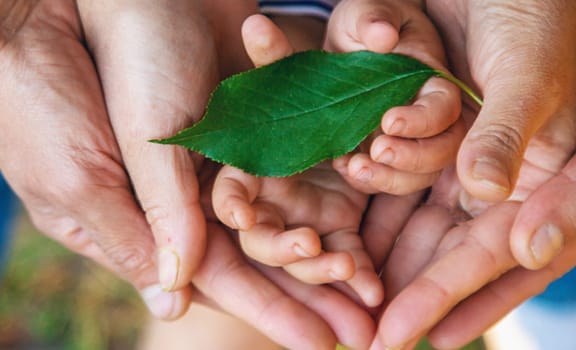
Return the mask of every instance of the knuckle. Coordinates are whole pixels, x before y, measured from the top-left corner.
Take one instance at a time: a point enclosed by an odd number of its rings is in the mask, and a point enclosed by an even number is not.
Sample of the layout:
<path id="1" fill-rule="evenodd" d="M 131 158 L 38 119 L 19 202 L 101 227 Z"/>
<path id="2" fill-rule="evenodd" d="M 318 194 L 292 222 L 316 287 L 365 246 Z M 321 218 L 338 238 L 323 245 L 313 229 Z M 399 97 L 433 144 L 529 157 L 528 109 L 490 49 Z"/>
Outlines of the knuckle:
<path id="1" fill-rule="evenodd" d="M 440 283 L 430 276 L 424 275 L 418 281 L 418 287 L 426 291 L 429 296 L 429 300 L 435 300 L 437 304 L 443 306 L 447 305 L 451 306 L 455 304 L 461 297 L 453 290 L 452 290 Z"/>
<path id="2" fill-rule="evenodd" d="M 493 123 L 487 127 L 477 141 L 489 149 L 494 149 L 504 154 L 509 155 L 514 158 L 521 157 L 525 148 L 525 141 L 523 135 L 516 129 L 508 125 L 500 123 Z"/>
<path id="3" fill-rule="evenodd" d="M 118 244 L 104 249 L 105 254 L 109 257 L 110 261 L 118 268 L 120 273 L 131 279 L 143 274 L 144 271 L 148 270 L 154 266 L 153 252 L 142 244 Z"/>
<path id="4" fill-rule="evenodd" d="M 405 190 L 403 187 L 403 183 L 400 178 L 401 176 L 398 172 L 394 171 L 390 175 L 388 180 L 381 186 L 381 190 L 390 194 L 395 195 L 400 195 L 404 194 Z"/>
<path id="5" fill-rule="evenodd" d="M 418 139 L 416 140 L 417 144 L 417 150 L 414 154 L 412 158 L 411 167 L 408 171 L 416 172 L 420 172 L 424 170 L 425 164 L 423 157 L 423 153 L 427 152 L 426 151 L 426 148 L 424 143 L 422 139 Z"/>
<path id="6" fill-rule="evenodd" d="M 164 223 L 168 222 L 170 218 L 171 214 L 169 209 L 165 206 L 158 204 L 150 205 L 150 204 L 144 208 L 146 219 L 150 226 L 156 235 L 158 230 L 165 226 Z"/>
<path id="7" fill-rule="evenodd" d="M 105 152 L 84 147 L 70 147 L 68 157 L 72 162 L 66 171 L 61 171 L 59 176 L 54 179 L 55 183 L 52 188 L 51 195 L 63 202 L 78 201 L 84 201 L 96 193 L 100 192 L 103 188 L 108 188 L 128 187 L 128 183 L 126 174 L 122 165 L 109 154 Z"/>
<path id="8" fill-rule="evenodd" d="M 428 186 L 428 182 L 423 183 L 424 179 L 429 175 L 417 175 L 414 177 L 405 177 L 404 174 L 395 171 L 390 174 L 387 181 L 380 186 L 380 191 L 388 193 L 394 195 L 406 195 L 413 192 L 421 189 Z"/>

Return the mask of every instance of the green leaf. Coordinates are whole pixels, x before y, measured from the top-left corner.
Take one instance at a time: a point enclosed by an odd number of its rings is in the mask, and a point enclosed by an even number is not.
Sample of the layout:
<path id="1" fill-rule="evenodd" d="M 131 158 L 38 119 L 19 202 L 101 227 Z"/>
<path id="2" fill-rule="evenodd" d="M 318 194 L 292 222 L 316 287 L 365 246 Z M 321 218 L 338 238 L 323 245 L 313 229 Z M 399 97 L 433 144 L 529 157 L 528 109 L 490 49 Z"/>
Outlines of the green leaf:
<path id="1" fill-rule="evenodd" d="M 159 143 L 181 145 L 198 152 L 214 160 L 240 168 L 249 173 L 260 176 L 288 176 L 302 171 L 324 160 L 341 156 L 351 151 L 374 130 L 379 126 L 383 113 L 392 107 L 407 104 L 430 77 L 439 74 L 434 69 L 412 58 L 395 54 L 379 54 L 366 51 L 347 53 L 330 53 L 319 51 L 309 51 L 290 56 L 275 63 L 234 76 L 223 81 L 213 93 L 204 118 L 195 125 L 167 139 L 152 141 Z"/>

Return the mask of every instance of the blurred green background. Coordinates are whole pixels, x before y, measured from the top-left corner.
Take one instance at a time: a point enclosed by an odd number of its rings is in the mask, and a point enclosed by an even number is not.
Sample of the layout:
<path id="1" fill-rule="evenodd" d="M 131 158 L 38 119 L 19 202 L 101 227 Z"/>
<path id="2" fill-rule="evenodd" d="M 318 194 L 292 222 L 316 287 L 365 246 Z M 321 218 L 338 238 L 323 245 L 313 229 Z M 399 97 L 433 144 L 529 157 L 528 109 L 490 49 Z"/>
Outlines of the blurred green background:
<path id="1" fill-rule="evenodd" d="M 136 340 L 147 314 L 142 303 L 130 286 L 90 261 L 70 252 L 53 241 L 38 233 L 32 226 L 26 216 L 22 214 L 18 222 L 3 280 L 0 284 L 0 350 L 33 350 L 64 349 L 101 350 L 105 349 L 116 350 L 134 349 Z"/>
<path id="2" fill-rule="evenodd" d="M 19 219 L 3 281 L 0 284 L 0 350 L 127 350 L 136 349 L 137 340 L 147 316 L 147 312 L 137 295 L 130 286 L 90 261 L 70 252 L 53 241 L 38 233 L 33 227 L 24 213 Z M 468 346 L 464 350 L 479 350 L 484 349 L 482 342 L 478 341 Z M 416 350 L 431 350 L 429 346 L 423 341 Z M 192 343 L 189 349 L 195 349 Z"/>

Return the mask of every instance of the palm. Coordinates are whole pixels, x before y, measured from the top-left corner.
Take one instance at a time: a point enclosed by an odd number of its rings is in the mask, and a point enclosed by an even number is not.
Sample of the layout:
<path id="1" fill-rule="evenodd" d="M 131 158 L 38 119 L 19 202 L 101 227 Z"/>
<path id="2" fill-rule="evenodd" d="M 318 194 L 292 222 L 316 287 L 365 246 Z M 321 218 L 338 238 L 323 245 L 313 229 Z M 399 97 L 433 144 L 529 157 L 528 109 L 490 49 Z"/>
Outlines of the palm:
<path id="1" fill-rule="evenodd" d="M 344 181 L 340 175 L 327 166 L 323 165 L 313 168 L 301 174 L 286 178 L 261 178 L 261 191 L 256 201 L 268 203 L 281 211 L 286 227 L 306 225 L 312 228 L 320 235 L 324 235 L 340 231 L 358 232 L 362 215 L 367 205 L 368 196 L 355 190 Z"/>
<path id="2" fill-rule="evenodd" d="M 128 180 L 119 166 L 120 154 L 116 144 L 104 141 L 115 139 L 107 118 L 97 74 L 88 53 L 82 45 L 79 19 L 72 2 L 60 2 L 56 4 L 46 1 L 35 6 L 28 19 L 6 42 L 2 51 L 2 64 L 13 67 L 3 73 L 0 93 L 4 117 L 0 122 L 7 131 L 9 122 L 11 132 L 3 136 L 1 161 L 5 175 L 22 198 L 35 222 L 41 229 L 75 250 L 85 252 L 91 251 L 86 243 L 90 241 L 84 230 L 73 217 L 73 211 L 64 204 L 69 195 L 77 198 L 97 187 L 118 188 L 129 188 Z M 51 185 L 40 188 L 26 186 L 41 180 L 34 177 L 39 175 Z M 11 101 L 31 101 L 25 104 L 15 104 Z M 74 182 L 70 179 L 81 179 L 83 183 Z M 94 200 L 100 196 L 88 195 Z M 93 168 L 97 168 L 100 172 L 93 172 Z M 38 25 L 42 25 L 41 30 L 36 29 Z M 55 11 L 61 15 L 54 17 Z M 72 89 L 74 94 L 66 93 Z"/>
<path id="3" fill-rule="evenodd" d="M 244 250 L 251 257 L 270 266 L 281 266 L 294 276 L 309 283 L 325 283 L 337 281 L 346 281 L 345 290 L 355 290 L 350 295 L 359 295 L 364 303 L 371 306 L 379 304 L 382 298 L 382 287 L 374 270 L 373 265 L 363 245 L 359 230 L 363 215 L 368 203 L 368 196 L 353 189 L 339 174 L 324 163 L 303 173 L 286 178 L 262 178 L 249 175 L 238 169 L 226 166 L 221 170 L 214 187 L 214 208 L 219 218 L 230 227 L 240 228 L 240 241 Z M 231 221 L 231 217 L 244 219 Z"/>

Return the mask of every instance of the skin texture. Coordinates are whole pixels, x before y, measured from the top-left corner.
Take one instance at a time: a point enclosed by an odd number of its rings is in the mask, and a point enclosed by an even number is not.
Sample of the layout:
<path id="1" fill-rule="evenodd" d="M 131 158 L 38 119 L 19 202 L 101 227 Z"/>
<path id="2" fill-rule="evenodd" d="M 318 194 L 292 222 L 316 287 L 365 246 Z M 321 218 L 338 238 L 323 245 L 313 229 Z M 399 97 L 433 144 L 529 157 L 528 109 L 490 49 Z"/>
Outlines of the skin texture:
<path id="1" fill-rule="evenodd" d="M 38 228 L 71 249 L 89 257 L 108 267 L 133 284 L 141 293 L 153 313 L 162 318 L 178 317 L 186 308 L 191 294 L 187 284 L 202 258 L 206 244 L 205 220 L 200 206 L 195 171 L 199 165 L 183 150 L 153 147 L 145 141 L 152 137 L 163 136 L 199 118 L 210 90 L 218 78 L 217 66 L 205 63 L 217 55 L 212 30 L 199 11 L 200 2 L 173 2 L 165 8 L 158 2 L 92 2 L 6 1 L 3 6 L 0 67 L 3 81 L 0 93 L 0 103 L 5 107 L 0 122 L 7 135 L 2 138 L 0 162 L 3 173 L 23 202 Z M 176 293 L 161 293 L 165 290 L 181 289 Z M 185 50 L 196 45 L 203 50 Z M 182 34 L 177 36 L 172 35 L 171 28 Z M 159 60 L 157 52 L 166 52 Z"/>
<path id="2" fill-rule="evenodd" d="M 224 166 L 217 177 L 213 193 L 214 209 L 219 219 L 230 228 L 239 230 L 240 242 L 245 253 L 252 258 L 271 266 L 281 266 L 292 275 L 305 282 L 315 284 L 343 281 L 347 287 L 342 289 L 360 302 L 372 307 L 378 306 L 383 298 L 382 286 L 358 234 L 363 213 L 368 203 L 368 196 L 352 188 L 328 164 L 321 164 L 303 173 L 285 178 L 263 178 L 252 176 L 230 166 Z M 265 47 L 274 46 L 269 50 L 261 50 L 261 42 L 258 47 L 246 46 L 257 66 L 265 65 L 294 52 L 288 39 L 264 16 L 251 16 L 244 25 L 244 37 L 275 37 L 274 42 L 265 42 Z"/>
<path id="3" fill-rule="evenodd" d="M 464 135 L 464 124 L 460 117 L 460 90 L 443 78 L 432 78 L 423 87 L 411 105 L 392 108 L 383 115 L 381 128 L 364 143 L 359 153 L 347 155 L 334 161 L 334 166 L 352 186 L 366 193 L 377 193 L 408 194 L 427 187 L 433 183 L 443 168 L 452 163 L 455 159 L 459 144 Z M 330 51 L 344 52 L 362 50 L 369 50 L 382 53 L 393 52 L 407 55 L 418 59 L 439 70 L 446 70 L 443 49 L 439 38 L 430 21 L 418 6 L 404 1 L 343 0 L 335 9 L 328 23 L 328 33 L 324 48 Z"/>
<path id="4" fill-rule="evenodd" d="M 348 297 L 337 290 L 327 285 L 312 285 L 298 281 L 280 269 L 268 267 L 247 258 L 239 248 L 238 235 L 221 224 L 212 211 L 212 184 L 219 167 L 208 162 L 199 175 L 202 190 L 201 201 L 207 215 L 209 235 L 206 255 L 192 280 L 196 293 L 196 300 L 214 308 L 220 309 L 244 321 L 278 344 L 287 348 L 318 349 L 333 349 L 337 342 L 353 348 L 367 348 L 374 335 L 375 325 L 369 314 Z"/>
<path id="5" fill-rule="evenodd" d="M 240 241 L 246 253 L 257 260 L 272 266 L 282 266 L 293 275 L 308 283 L 325 283 L 340 280 L 345 281 L 367 306 L 376 306 L 382 301 L 382 290 L 357 234 L 368 197 L 357 193 L 323 165 L 293 177 L 279 179 L 254 177 L 229 167 L 224 168 L 216 181 L 214 199 L 216 213 L 222 222 L 235 229 L 240 229 Z M 372 140 L 372 153 L 378 156 L 383 148 L 396 153 L 398 157 L 391 166 L 378 164 L 363 153 L 335 160 L 335 167 L 353 187 L 368 192 L 379 190 L 405 193 L 426 186 L 435 179 L 440 169 L 454 158 L 459 140 L 463 135 L 463 123 L 456 121 L 459 113 L 459 91 L 445 79 L 432 79 L 424 88 L 412 106 L 394 108 L 383 117 L 383 129 L 389 134 L 377 136 Z M 325 47 L 336 52 L 366 49 L 382 52 L 393 51 L 416 56 L 440 68 L 444 59 L 439 40 L 432 27 L 418 7 L 406 3 L 391 1 L 342 1 L 335 10 L 328 24 L 328 34 Z M 378 181 L 359 181 L 355 176 L 349 176 L 349 168 L 363 172 L 367 166 L 376 174 Z M 292 52 L 288 44 L 278 41 L 274 44 L 281 58 Z M 405 124 L 405 130 L 397 131 L 391 130 L 393 124 Z M 250 19 L 254 21 L 266 21 L 262 17 Z M 409 172 L 396 170 L 394 165 Z M 269 60 L 257 65 L 273 62 Z"/>
<path id="6" fill-rule="evenodd" d="M 216 172 L 213 165 L 176 148 L 147 144 L 147 138 L 163 136 L 197 119 L 210 89 L 219 78 L 217 63 L 203 67 L 201 75 L 193 62 L 204 64 L 216 56 L 224 62 L 231 53 L 217 51 L 235 47 L 222 41 L 221 33 L 233 30 L 224 26 L 217 31 L 203 19 L 200 3 L 194 2 L 83 2 L 64 1 L 4 1 L 0 3 L 0 70 L 1 74 L 0 95 L 2 137 L 0 141 L 0 168 L 21 199 L 36 225 L 49 236 L 78 253 L 93 259 L 133 284 L 156 317 L 168 319 L 177 317 L 187 309 L 191 298 L 239 317 L 279 344 L 288 348 L 307 349 L 333 349 L 337 341 L 355 348 L 366 348 L 374 334 L 375 325 L 367 312 L 334 289 L 326 286 L 309 286 L 295 280 L 283 272 L 247 261 L 230 234 L 217 221 L 211 210 L 210 193 Z M 158 279 L 156 249 L 172 245 L 177 249 L 180 265 L 169 260 L 169 266 L 180 267 L 177 280 L 171 287 L 180 289 L 171 293 L 163 291 Z M 236 52 L 235 67 L 226 67 L 232 71 L 246 68 Z M 229 24 L 241 23 L 244 18 L 234 21 L 215 12 Z M 237 37 L 229 39 L 241 43 L 237 27 Z M 208 42 L 198 39 L 199 31 Z"/>
<path id="7" fill-rule="evenodd" d="M 389 302 L 380 321 L 378 335 L 371 349 L 412 348 L 416 340 L 426 334 L 435 347 L 442 349 L 458 348 L 478 336 L 493 323 L 526 299 L 541 292 L 550 283 L 575 265 L 573 236 L 576 213 L 572 199 L 576 188 L 574 181 L 574 101 L 576 33 L 573 24 L 576 8 L 572 2 L 562 1 L 539 2 L 469 1 L 428 1 L 427 10 L 441 30 L 455 74 L 483 93 L 485 103 L 481 110 L 466 103 L 464 113 L 470 129 L 459 151 L 457 169 L 447 169 L 435 184 L 427 206 L 416 211 L 400 235 L 383 273 Z M 473 162 L 488 162 L 490 167 L 480 170 Z M 500 200 L 509 197 L 512 201 L 495 204 L 481 200 Z"/>
<path id="8" fill-rule="evenodd" d="M 178 21 L 170 16 L 195 15 L 190 6 L 198 3 L 173 3 L 159 11 L 151 11 L 157 2 L 130 4 L 131 11 L 110 11 L 96 2 L 84 2 L 4 1 L 0 4 L 2 27 L 0 42 L 0 103 L 3 107 L 0 125 L 5 132 L 0 140 L 0 168 L 25 204 L 37 226 L 64 245 L 105 265 L 131 282 L 142 294 L 155 315 L 171 319 L 185 310 L 193 290 L 188 284 L 191 272 L 196 271 L 194 282 L 202 294 L 260 329 L 274 339 L 293 348 L 331 348 L 337 339 L 354 348 L 365 348 L 373 330 L 369 316 L 327 286 L 306 286 L 275 270 L 258 265 L 259 272 L 248 265 L 221 226 L 209 224 L 209 241 L 203 228 L 199 189 L 204 186 L 190 174 L 208 172 L 209 167 L 177 149 L 149 150 L 148 144 L 134 145 L 132 137 L 159 138 L 196 119 L 210 89 L 202 84 L 187 86 L 195 68 L 180 63 L 194 53 L 175 50 L 194 46 L 187 41 L 198 31 L 214 35 L 203 52 L 224 61 L 218 50 L 226 47 L 211 21 Z M 486 204 L 472 200 L 460 188 L 454 172 L 441 176 L 435 187 L 431 214 L 412 217 L 402 235 L 440 224 L 441 229 L 422 241 L 423 257 L 384 274 L 391 296 L 395 296 L 382 318 L 375 346 L 409 344 L 426 332 L 439 348 L 453 348 L 479 335 L 486 326 L 573 266 L 574 199 L 574 161 L 568 162 L 573 151 L 574 51 L 574 3 L 567 1 L 519 2 L 519 9 L 503 1 L 466 2 L 453 0 L 428 3 L 428 11 L 441 29 L 455 73 L 483 92 L 485 105 L 476 118 L 474 109 L 467 109 L 469 123 L 476 119 L 459 153 L 458 178 L 469 193 L 483 200 L 506 199 L 526 172 L 523 202 L 504 203 L 484 211 Z M 406 224 L 408 215 L 383 222 L 383 214 L 375 210 L 393 202 L 396 213 L 409 213 L 417 204 L 417 195 L 402 199 L 378 194 L 373 202 L 364 225 L 364 240 L 391 245 L 396 236 L 374 237 L 376 229 L 396 233 Z M 156 266 L 156 244 L 168 248 L 169 266 L 175 266 L 171 243 L 175 242 L 180 265 L 187 268 L 165 279 L 168 288 L 184 287 L 175 293 L 162 293 Z M 163 13 L 163 20 L 191 36 L 154 40 L 162 28 L 143 25 L 153 13 Z M 537 258 L 530 239 L 540 226 L 558 228 L 563 238 L 544 244 L 543 255 Z M 491 178 L 474 171 L 474 159 L 488 159 L 504 172 Z M 129 49 L 121 46 L 134 22 L 139 29 Z M 153 64 L 181 67 L 168 76 L 158 74 Z M 425 318 L 410 317 L 407 306 L 421 305 Z M 511 239 L 510 245 L 482 241 L 480 232 L 492 232 L 497 243 Z M 128 94 L 129 98 L 108 102 L 112 90 Z M 214 67 L 205 84 L 215 84 L 220 74 Z M 475 279 L 459 278 L 464 270 L 479 271 Z M 171 51 L 164 63 L 152 47 Z M 372 254 L 376 263 L 386 259 L 385 248 Z M 129 53 L 143 59 L 142 64 L 127 65 Z M 171 101 L 171 92 L 182 97 L 197 96 L 184 102 Z M 535 272 L 518 268 L 515 260 L 530 268 L 547 266 Z M 459 209 L 475 209 L 473 220 Z M 161 185 L 173 198 L 151 188 Z M 168 199 L 181 202 L 174 213 Z M 107 14 L 98 23 L 91 13 Z M 114 83 L 112 72 L 126 76 Z M 141 125 L 144 121 L 159 124 L 155 128 Z M 116 1 L 113 6 L 121 9 L 128 3 Z M 184 196 L 170 186 L 183 186 Z M 115 64 L 107 55 L 121 57 Z M 145 164 L 156 164 L 161 174 Z M 483 14 L 500 14 L 488 20 Z M 300 319 L 311 319 L 310 324 L 299 323 Z M 144 208 L 157 213 L 146 216 Z M 156 93 L 167 90 L 165 98 Z M 229 290 L 240 290 L 231 297 Z M 528 27 L 536 33 L 525 34 Z"/>
<path id="9" fill-rule="evenodd" d="M 506 199 L 511 193 L 518 178 L 523 157 L 530 140 L 542 130 L 543 126 L 559 116 L 571 113 L 574 107 L 574 29 L 571 25 L 574 14 L 574 4 L 569 1 L 554 1 L 538 3 L 531 1 L 518 1 L 513 4 L 498 0 L 474 2 L 454 0 L 427 2 L 427 11 L 442 31 L 449 57 L 455 73 L 483 93 L 485 103 L 475 120 L 461 146 L 458 157 L 458 174 L 466 190 L 475 197 L 485 200 L 494 201 Z M 482 168 L 486 162 L 486 176 Z M 520 30 L 527 27 L 531 30 Z"/>
<path id="10" fill-rule="evenodd" d="M 273 284 L 245 268 L 246 262 L 243 258 L 239 264 L 234 258 L 241 255 L 237 245 L 243 241 L 242 234 L 227 230 L 232 239 L 213 238 L 213 231 L 209 236 L 214 242 L 225 241 L 230 247 L 219 247 L 210 253 L 210 245 L 205 261 L 210 262 L 205 270 L 203 264 L 193 280 L 194 284 L 203 293 L 207 282 L 209 287 L 205 293 L 223 309 L 231 312 L 263 332 L 273 340 L 289 348 L 334 349 L 336 341 L 351 348 L 366 349 L 374 335 L 374 324 L 369 314 L 346 296 L 328 285 L 318 286 L 299 282 L 280 269 L 268 267 L 250 260 L 252 265 Z M 288 40 L 305 46 L 292 35 L 296 29 L 283 26 L 287 36 L 269 20 L 263 16 L 256 15 L 250 17 L 244 22 L 242 30 L 245 48 L 253 62 L 257 65 L 282 58 L 293 51 Z M 253 177 L 247 177 L 238 170 L 227 167 L 220 170 L 212 188 L 211 182 L 217 169 L 212 169 L 214 173 L 201 173 L 200 180 L 207 179 L 208 185 L 201 182 L 202 194 L 202 202 L 206 210 L 211 227 L 220 228 L 215 231 L 217 237 L 225 232 L 223 225 L 219 224 L 215 214 L 209 208 L 226 211 L 226 207 L 216 203 L 220 200 L 217 187 L 219 181 L 240 180 L 255 181 Z M 303 311 L 311 313 L 312 323 L 307 326 L 298 321 L 303 316 L 299 302 L 306 307 Z M 315 27 L 318 23 L 311 21 L 308 25 Z M 226 191 L 228 183 L 225 183 L 222 188 Z M 269 308 L 259 310 L 268 303 Z M 294 336 L 298 331 L 303 334 Z M 232 288 L 236 293 L 229 293 Z M 285 332 L 291 329 L 295 332 Z"/>
<path id="11" fill-rule="evenodd" d="M 214 191 L 214 208 L 221 221 L 233 229 L 239 229 L 240 242 L 247 255 L 269 266 L 281 266 L 292 275 L 305 282 L 315 284 L 342 281 L 354 291 L 367 306 L 375 307 L 382 303 L 383 289 L 358 232 L 363 213 L 368 203 L 368 197 L 352 188 L 330 167 L 325 164 L 298 175 L 285 178 L 259 178 L 227 166 L 222 169 L 216 181 Z"/>

